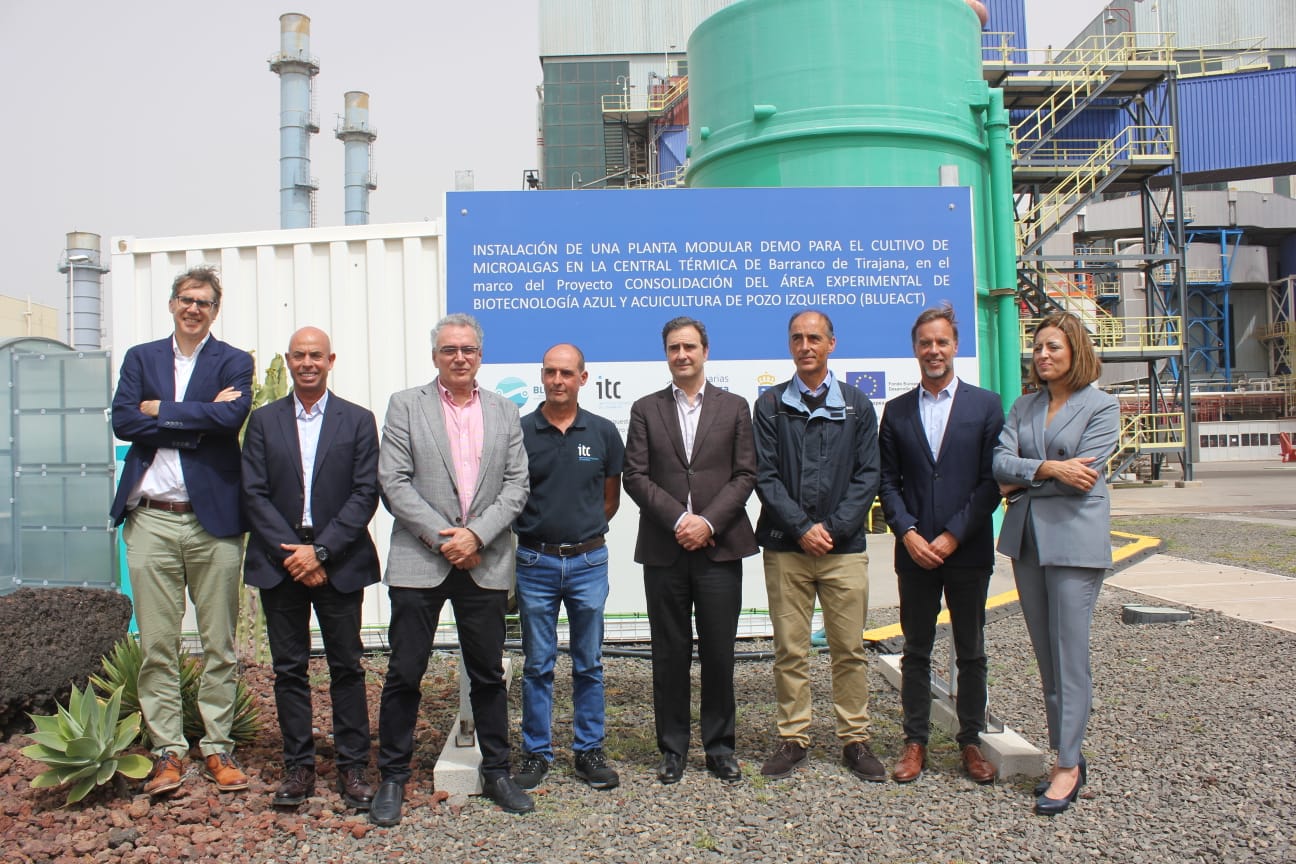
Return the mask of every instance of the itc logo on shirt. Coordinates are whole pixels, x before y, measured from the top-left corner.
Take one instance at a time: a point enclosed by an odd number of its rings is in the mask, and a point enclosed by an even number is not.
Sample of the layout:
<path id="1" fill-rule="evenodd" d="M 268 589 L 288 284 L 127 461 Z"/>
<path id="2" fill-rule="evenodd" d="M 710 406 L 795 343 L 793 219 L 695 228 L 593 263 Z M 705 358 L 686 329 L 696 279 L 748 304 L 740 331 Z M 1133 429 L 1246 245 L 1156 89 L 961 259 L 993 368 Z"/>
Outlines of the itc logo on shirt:
<path id="1" fill-rule="evenodd" d="M 579 443 L 576 445 L 578 461 L 598 461 L 598 457 L 594 456 L 591 450 L 591 446 L 587 444 Z"/>

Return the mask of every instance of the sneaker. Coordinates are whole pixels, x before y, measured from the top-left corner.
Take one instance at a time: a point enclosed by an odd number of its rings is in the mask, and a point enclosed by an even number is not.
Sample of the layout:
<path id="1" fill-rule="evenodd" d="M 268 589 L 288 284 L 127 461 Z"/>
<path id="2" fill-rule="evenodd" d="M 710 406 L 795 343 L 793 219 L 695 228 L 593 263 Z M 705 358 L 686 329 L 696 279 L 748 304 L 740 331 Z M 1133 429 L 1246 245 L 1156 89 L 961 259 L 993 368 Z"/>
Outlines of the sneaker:
<path id="1" fill-rule="evenodd" d="M 611 789 L 619 786 L 619 777 L 616 771 L 608 766 L 604 752 L 601 748 L 594 748 L 586 751 L 578 751 L 574 753 L 574 772 L 576 777 L 595 789 Z"/>
<path id="2" fill-rule="evenodd" d="M 798 743 L 788 739 L 783 739 L 778 748 L 762 765 L 761 774 L 766 777 L 776 779 L 787 777 L 805 762 L 808 756 L 807 749 Z"/>
<path id="3" fill-rule="evenodd" d="M 181 761 L 173 754 L 167 752 L 153 756 L 153 767 L 143 787 L 143 791 L 150 796 L 159 796 L 169 794 L 179 788 L 182 782 L 184 770 Z"/>
<path id="4" fill-rule="evenodd" d="M 205 778 L 215 783 L 219 791 L 239 791 L 248 789 L 248 778 L 242 771 L 234 757 L 228 753 L 217 753 L 206 757 L 202 774 Z"/>
<path id="5" fill-rule="evenodd" d="M 855 742 L 845 746 L 843 750 L 843 763 L 854 775 L 863 780 L 871 782 L 885 782 L 887 778 L 886 770 L 880 761 L 874 756 L 867 742 Z"/>
<path id="6" fill-rule="evenodd" d="M 547 777 L 552 763 L 540 755 L 532 753 L 525 753 L 519 769 L 513 776 L 515 783 L 522 789 L 532 789 L 539 785 Z"/>

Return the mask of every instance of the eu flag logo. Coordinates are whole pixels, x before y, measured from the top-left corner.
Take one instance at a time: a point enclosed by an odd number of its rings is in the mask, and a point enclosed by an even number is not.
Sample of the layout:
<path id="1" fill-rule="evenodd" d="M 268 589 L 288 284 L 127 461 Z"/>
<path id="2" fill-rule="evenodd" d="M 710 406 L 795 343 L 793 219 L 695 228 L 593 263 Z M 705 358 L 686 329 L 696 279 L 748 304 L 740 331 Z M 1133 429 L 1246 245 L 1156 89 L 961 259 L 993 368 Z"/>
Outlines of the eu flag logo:
<path id="1" fill-rule="evenodd" d="M 848 383 L 860 389 L 865 396 L 871 399 L 881 400 L 886 398 L 886 376 L 884 371 L 869 371 L 867 372 L 848 372 L 846 377 Z"/>

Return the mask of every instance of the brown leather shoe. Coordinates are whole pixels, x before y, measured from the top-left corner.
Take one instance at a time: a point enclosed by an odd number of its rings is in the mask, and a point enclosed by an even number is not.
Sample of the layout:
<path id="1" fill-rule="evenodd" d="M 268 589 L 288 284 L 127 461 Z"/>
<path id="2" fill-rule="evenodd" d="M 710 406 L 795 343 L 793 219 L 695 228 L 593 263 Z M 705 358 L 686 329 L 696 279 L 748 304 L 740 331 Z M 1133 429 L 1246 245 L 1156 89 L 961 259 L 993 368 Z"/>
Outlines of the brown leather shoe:
<path id="1" fill-rule="evenodd" d="M 297 765 L 288 769 L 282 782 L 274 794 L 273 799 L 273 805 L 277 807 L 291 807 L 298 806 L 314 794 L 316 776 L 313 767 L 308 765 Z"/>
<path id="2" fill-rule="evenodd" d="M 915 742 L 908 742 L 892 773 L 892 779 L 899 783 L 908 783 L 918 780 L 924 772 L 926 761 L 926 746 Z"/>
<path id="3" fill-rule="evenodd" d="M 338 791 L 344 803 L 349 807 L 362 811 L 369 810 L 374 794 L 374 788 L 366 782 L 364 769 L 360 766 L 355 765 L 340 769 L 337 785 Z"/>
<path id="4" fill-rule="evenodd" d="M 143 787 L 143 791 L 150 796 L 160 796 L 170 794 L 180 787 L 183 779 L 184 769 L 180 759 L 168 752 L 153 756 L 153 767 Z"/>
<path id="5" fill-rule="evenodd" d="M 859 779 L 871 782 L 885 782 L 887 778 L 887 773 L 881 762 L 876 758 L 867 742 L 860 741 L 846 745 L 843 749 L 843 764 Z"/>
<path id="6" fill-rule="evenodd" d="M 203 776 L 215 783 L 219 791 L 239 791 L 246 790 L 249 784 L 247 776 L 243 773 L 232 755 L 228 753 L 218 753 L 206 757 L 203 770 Z"/>
<path id="7" fill-rule="evenodd" d="M 790 739 L 782 739 L 778 748 L 762 765 L 761 774 L 766 777 L 776 779 L 787 777 L 807 760 L 807 749 L 797 742 Z"/>
<path id="8" fill-rule="evenodd" d="M 994 781 L 997 773 L 994 765 L 985 758 L 977 745 L 970 744 L 962 747 L 961 756 L 963 768 L 969 778 L 978 784 L 987 784 Z"/>

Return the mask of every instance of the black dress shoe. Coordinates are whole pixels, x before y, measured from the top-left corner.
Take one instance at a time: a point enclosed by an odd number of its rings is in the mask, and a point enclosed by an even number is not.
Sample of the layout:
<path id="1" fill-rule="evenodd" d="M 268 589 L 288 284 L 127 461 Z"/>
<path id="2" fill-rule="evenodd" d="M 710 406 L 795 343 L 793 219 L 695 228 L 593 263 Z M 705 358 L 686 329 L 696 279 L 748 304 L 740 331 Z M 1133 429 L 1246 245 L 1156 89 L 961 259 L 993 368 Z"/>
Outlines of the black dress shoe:
<path id="1" fill-rule="evenodd" d="M 1053 816 L 1065 812 L 1076 799 L 1084 783 L 1082 776 L 1077 776 L 1076 781 L 1070 793 L 1062 799 L 1051 798 L 1044 794 L 1039 795 L 1036 800 L 1034 811 L 1037 815 Z"/>
<path id="2" fill-rule="evenodd" d="M 506 812 L 519 814 L 531 812 L 535 806 L 531 796 L 521 789 L 509 775 L 502 775 L 492 780 L 483 780 L 484 794 Z"/>
<path id="3" fill-rule="evenodd" d="M 739 762 L 733 754 L 722 754 L 717 756 L 707 755 L 705 759 L 705 764 L 708 771 L 718 779 L 727 783 L 739 782 L 742 777 Z"/>
<path id="4" fill-rule="evenodd" d="M 307 765 L 297 765 L 288 769 L 283 780 L 274 794 L 273 805 L 277 807 L 294 807 L 303 803 L 306 799 L 314 794 L 316 776 L 313 766 Z"/>
<path id="5" fill-rule="evenodd" d="M 684 770 L 684 761 L 682 756 L 669 752 L 664 752 L 656 770 L 657 780 L 665 786 L 681 781 Z"/>
<path id="6" fill-rule="evenodd" d="M 1034 785 L 1033 793 L 1037 798 L 1045 793 L 1051 784 L 1051 779 L 1047 778 Z M 1080 778 L 1081 785 L 1087 782 L 1087 762 L 1082 754 L 1079 760 Z"/>
<path id="7" fill-rule="evenodd" d="M 394 826 L 400 822 L 403 799 L 404 784 L 393 780 L 383 780 L 372 800 L 369 810 L 369 821 L 373 824 L 382 827 Z"/>

